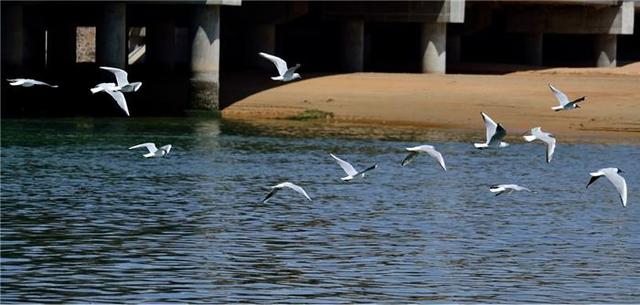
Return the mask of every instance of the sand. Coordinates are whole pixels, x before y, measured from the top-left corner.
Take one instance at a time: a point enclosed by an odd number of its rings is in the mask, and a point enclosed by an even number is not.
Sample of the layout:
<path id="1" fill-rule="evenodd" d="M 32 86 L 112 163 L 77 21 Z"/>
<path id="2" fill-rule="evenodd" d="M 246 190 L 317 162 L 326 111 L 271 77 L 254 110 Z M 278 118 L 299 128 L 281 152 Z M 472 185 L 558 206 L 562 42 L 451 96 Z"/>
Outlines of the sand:
<path id="1" fill-rule="evenodd" d="M 223 117 L 236 120 L 261 121 L 285 118 L 309 110 L 319 110 L 332 113 L 331 123 L 347 123 L 370 124 L 376 127 L 409 126 L 421 130 L 448 130 L 468 132 L 482 131 L 484 127 L 479 112 L 484 112 L 503 125 L 511 135 L 518 135 L 533 127 L 540 126 L 545 130 L 568 141 L 589 142 L 607 142 L 640 144 L 640 62 L 617 68 L 561 68 L 519 72 L 502 75 L 475 75 L 455 74 L 441 75 L 386 73 L 356 73 L 308 78 L 259 92 L 237 102 L 223 111 Z M 550 110 L 558 104 L 548 88 L 549 82 L 572 98 L 588 96 L 580 109 L 556 112 Z"/>

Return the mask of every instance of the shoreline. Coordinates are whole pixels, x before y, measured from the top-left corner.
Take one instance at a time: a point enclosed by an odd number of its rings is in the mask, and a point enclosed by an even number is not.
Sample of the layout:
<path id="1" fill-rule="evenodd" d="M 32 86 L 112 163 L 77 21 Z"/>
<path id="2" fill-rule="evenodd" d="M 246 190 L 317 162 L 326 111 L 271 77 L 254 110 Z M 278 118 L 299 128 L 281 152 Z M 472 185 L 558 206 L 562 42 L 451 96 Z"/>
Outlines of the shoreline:
<path id="1" fill-rule="evenodd" d="M 560 68 L 519 72 L 503 75 L 482 75 L 450 74 L 444 75 L 385 73 L 356 73 L 325 76 L 289 83 L 257 93 L 241 100 L 222 111 L 224 119 L 261 122 L 273 122 L 292 121 L 285 118 L 312 112 L 326 114 L 327 118 L 311 120 L 333 124 L 371 125 L 378 128 L 381 124 L 388 128 L 412 128 L 418 130 L 484 134 L 484 127 L 480 115 L 481 110 L 506 128 L 510 136 L 519 135 L 531 128 L 538 126 L 567 142 L 640 144 L 640 62 L 618 68 Z M 547 87 L 549 82 L 567 94 L 570 99 L 585 95 L 587 99 L 580 109 L 556 112 L 549 109 L 558 103 Z"/>

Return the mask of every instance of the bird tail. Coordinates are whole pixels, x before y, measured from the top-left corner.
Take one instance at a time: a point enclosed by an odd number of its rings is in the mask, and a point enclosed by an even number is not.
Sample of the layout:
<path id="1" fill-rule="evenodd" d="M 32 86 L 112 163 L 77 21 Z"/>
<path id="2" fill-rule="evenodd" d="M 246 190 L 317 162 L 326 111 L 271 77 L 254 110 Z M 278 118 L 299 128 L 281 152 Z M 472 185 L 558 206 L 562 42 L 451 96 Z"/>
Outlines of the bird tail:
<path id="1" fill-rule="evenodd" d="M 474 147 L 478 149 L 488 148 L 488 144 L 484 143 L 474 143 Z"/>
<path id="2" fill-rule="evenodd" d="M 345 181 L 349 181 L 353 179 L 353 176 L 348 176 L 340 178 L 341 180 Z"/>
<path id="3" fill-rule="evenodd" d="M 522 137 L 528 142 L 534 141 L 536 138 L 536 136 L 530 135 L 526 135 Z"/>
<path id="4" fill-rule="evenodd" d="M 91 88 L 90 90 L 92 94 L 94 94 L 98 92 L 102 91 L 105 89 L 98 87 L 94 87 L 96 88 Z"/>

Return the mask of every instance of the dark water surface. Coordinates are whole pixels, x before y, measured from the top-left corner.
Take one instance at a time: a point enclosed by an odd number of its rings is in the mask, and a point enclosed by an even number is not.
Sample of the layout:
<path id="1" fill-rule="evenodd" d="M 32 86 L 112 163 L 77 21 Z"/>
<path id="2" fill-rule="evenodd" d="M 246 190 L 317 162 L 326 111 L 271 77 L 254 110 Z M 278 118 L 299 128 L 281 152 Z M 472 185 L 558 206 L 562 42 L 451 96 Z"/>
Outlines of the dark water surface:
<path id="1" fill-rule="evenodd" d="M 569 144 L 560 143 L 552 164 L 545 164 L 543 145 L 517 144 L 500 151 L 474 151 L 470 141 L 388 141 L 315 136 L 274 136 L 258 127 L 231 122 L 196 119 L 73 119 L 65 120 L 2 120 L 1 181 L 1 303 L 23 302 L 276 302 L 280 303 L 401 302 L 640 302 L 640 148 L 636 146 Z M 589 171 L 612 166 L 623 168 L 629 187 L 629 205 L 623 209 L 613 186 L 604 178 L 585 190 Z M 403 147 L 431 143 L 444 154 L 449 171 L 444 174 L 433 160 L 423 155 L 406 168 L 398 166 L 404 156 Z M 334 153 L 361 168 L 379 161 L 380 167 L 365 179 L 346 184 L 339 180 L 344 174 L 327 153 Z M 281 191 L 267 204 L 260 203 L 268 187 L 286 180 L 302 185 L 314 200 L 310 202 L 290 191 Z M 147 159 L 127 147 L 144 142 L 174 145 L 169 158 Z M 487 189 L 493 183 L 517 183 L 539 192 L 494 196 Z"/>

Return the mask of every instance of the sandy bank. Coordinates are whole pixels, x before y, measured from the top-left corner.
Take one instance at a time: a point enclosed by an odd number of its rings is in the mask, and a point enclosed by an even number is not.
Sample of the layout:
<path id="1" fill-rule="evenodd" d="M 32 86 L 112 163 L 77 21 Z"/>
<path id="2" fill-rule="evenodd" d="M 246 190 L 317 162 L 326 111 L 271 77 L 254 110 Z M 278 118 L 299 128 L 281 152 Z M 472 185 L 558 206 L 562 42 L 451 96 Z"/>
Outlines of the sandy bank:
<path id="1" fill-rule="evenodd" d="M 287 117 L 309 109 L 314 109 L 334 113 L 333 122 L 352 122 L 376 124 L 413 126 L 417 128 L 470 131 L 482 130 L 483 126 L 479 113 L 483 110 L 495 120 L 502 123 L 511 135 L 519 134 L 532 127 L 541 126 L 546 130 L 566 139 L 590 142 L 616 142 L 640 144 L 640 63 L 619 68 L 609 69 L 586 68 L 582 69 L 565 68 L 520 72 L 504 75 L 470 75 L 454 74 L 446 75 L 367 73 L 344 74 L 313 78 L 287 84 L 257 93 L 238 102 L 223 111 L 224 118 L 261 120 Z M 572 98 L 586 95 L 587 99 L 579 110 L 555 112 L 549 108 L 558 104 L 546 85 L 551 82 Z"/>

